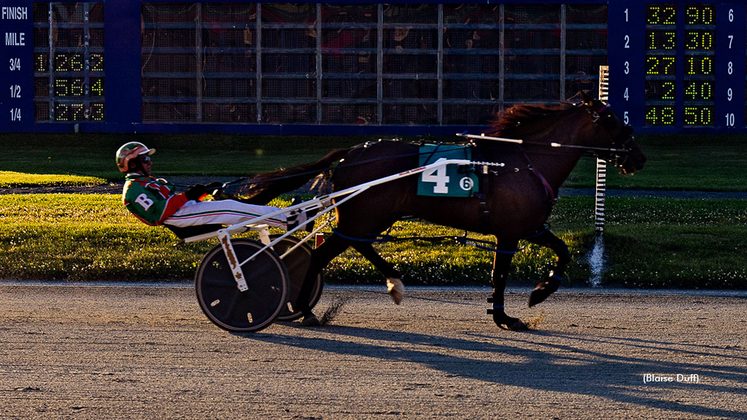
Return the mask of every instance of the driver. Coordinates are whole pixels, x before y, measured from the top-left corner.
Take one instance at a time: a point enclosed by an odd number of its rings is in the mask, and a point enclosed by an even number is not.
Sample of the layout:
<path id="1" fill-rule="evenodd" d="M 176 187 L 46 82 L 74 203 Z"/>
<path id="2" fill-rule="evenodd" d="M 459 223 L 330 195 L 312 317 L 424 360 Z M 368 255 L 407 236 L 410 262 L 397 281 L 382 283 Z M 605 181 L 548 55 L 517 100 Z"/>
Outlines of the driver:
<path id="1" fill-rule="evenodd" d="M 128 142 L 120 147 L 116 154 L 116 163 L 119 170 L 126 175 L 123 193 L 123 202 L 127 209 L 141 221 L 151 226 L 164 225 L 180 228 L 202 225 L 230 225 L 242 223 L 269 213 L 280 210 L 280 208 L 242 203 L 234 200 L 200 201 L 205 195 L 207 191 L 218 187 L 223 184 L 217 183 L 206 185 L 197 184 L 183 193 L 176 193 L 174 185 L 165 180 L 151 176 L 152 156 L 156 149 L 150 149 L 140 142 Z M 282 214 L 266 219 L 264 223 L 285 230 L 289 230 L 305 222 L 309 218 L 305 212 L 298 210 L 287 214 Z"/>

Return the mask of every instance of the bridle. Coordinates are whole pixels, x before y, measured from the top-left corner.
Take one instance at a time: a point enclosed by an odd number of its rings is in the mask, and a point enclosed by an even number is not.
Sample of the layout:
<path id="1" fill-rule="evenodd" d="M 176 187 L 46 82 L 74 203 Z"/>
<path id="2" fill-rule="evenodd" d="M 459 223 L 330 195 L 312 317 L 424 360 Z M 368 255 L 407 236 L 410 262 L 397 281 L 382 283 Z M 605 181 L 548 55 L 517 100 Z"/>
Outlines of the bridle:
<path id="1" fill-rule="evenodd" d="M 461 133 L 456 133 L 456 136 L 463 137 L 473 140 L 486 140 L 530 146 L 582 150 L 586 155 L 597 158 L 602 157 L 617 167 L 621 167 L 627 160 L 632 149 L 631 145 L 634 140 L 632 127 L 627 124 L 621 132 L 622 135 L 612 141 L 612 147 L 603 147 L 572 145 L 557 143 L 542 143 L 528 142 L 524 140 L 490 136 L 488 136 L 483 133 L 479 135 L 469 134 L 465 132 Z M 614 117 L 609 106 L 605 104 L 597 110 L 592 109 L 591 104 L 578 104 L 577 106 L 586 106 L 586 110 L 592 117 L 592 121 L 598 126 L 603 128 L 603 119 Z"/>
<path id="2" fill-rule="evenodd" d="M 479 135 L 469 134 L 465 132 L 461 133 L 456 133 L 457 136 L 467 138 L 471 140 L 486 140 L 523 145 L 539 147 L 546 147 L 581 150 L 589 156 L 599 158 L 603 158 L 617 167 L 622 167 L 626 162 L 633 149 L 631 145 L 634 140 L 632 126 L 627 125 L 619 132 L 622 134 L 612 141 L 611 147 L 597 147 L 591 146 L 569 145 L 558 143 L 540 143 L 528 142 L 520 139 L 516 139 L 488 136 L 483 133 Z M 604 126 L 605 122 L 614 115 L 609 105 L 599 102 L 600 106 L 596 107 L 592 101 L 580 103 L 572 105 L 576 107 L 582 106 L 590 115 L 594 124 L 606 130 Z"/>
<path id="3" fill-rule="evenodd" d="M 616 167 L 622 167 L 627 161 L 633 149 L 631 146 L 634 140 L 632 127 L 626 124 L 618 137 L 612 140 L 612 147 L 607 148 L 601 147 L 594 147 L 567 145 L 563 147 L 572 148 L 579 148 L 589 152 L 592 157 L 601 158 L 611 163 Z M 590 101 L 587 103 L 582 103 L 575 106 L 584 106 L 586 110 L 592 118 L 592 122 L 604 129 L 605 120 L 609 118 L 613 118 L 613 114 L 610 105 L 600 102 L 601 106 L 595 108 L 594 103 Z M 602 153 L 597 152 L 602 152 L 607 156 L 602 156 Z"/>

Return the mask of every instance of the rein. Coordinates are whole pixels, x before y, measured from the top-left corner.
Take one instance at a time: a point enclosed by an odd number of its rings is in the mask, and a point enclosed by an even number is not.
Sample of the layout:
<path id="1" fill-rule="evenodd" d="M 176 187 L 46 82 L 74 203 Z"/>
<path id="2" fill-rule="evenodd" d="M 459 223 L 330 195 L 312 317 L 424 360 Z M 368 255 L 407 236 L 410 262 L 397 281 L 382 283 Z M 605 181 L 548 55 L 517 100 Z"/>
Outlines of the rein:
<path id="1" fill-rule="evenodd" d="M 384 156 L 376 158 L 360 160 L 353 163 L 347 163 L 344 158 L 335 165 L 331 165 L 327 168 L 320 171 L 320 173 L 331 170 L 335 170 L 349 168 L 353 168 L 368 164 L 387 161 L 393 158 L 403 158 L 437 154 L 436 150 L 431 152 L 415 153 L 403 153 L 390 156 Z M 319 171 L 314 170 L 310 171 L 289 175 L 285 175 L 277 176 L 272 178 L 256 180 L 251 179 L 251 176 L 239 178 L 225 183 L 233 186 L 237 186 L 259 184 L 273 182 L 281 180 L 305 176 Z M 473 162 L 476 164 L 485 164 L 485 162 Z M 190 185 L 182 185 L 187 187 Z M 359 147 L 365 147 L 365 145 Z"/>
<path id="2" fill-rule="evenodd" d="M 597 151 L 612 152 L 625 153 L 630 151 L 627 149 L 607 148 L 589 146 L 567 145 L 553 142 L 548 144 L 540 143 L 530 143 L 520 139 L 513 139 L 498 137 L 487 136 L 483 133 L 479 135 L 464 133 L 456 133 L 456 136 L 471 139 L 479 139 L 524 145 L 531 146 L 558 148 L 580 149 L 582 150 Z"/>

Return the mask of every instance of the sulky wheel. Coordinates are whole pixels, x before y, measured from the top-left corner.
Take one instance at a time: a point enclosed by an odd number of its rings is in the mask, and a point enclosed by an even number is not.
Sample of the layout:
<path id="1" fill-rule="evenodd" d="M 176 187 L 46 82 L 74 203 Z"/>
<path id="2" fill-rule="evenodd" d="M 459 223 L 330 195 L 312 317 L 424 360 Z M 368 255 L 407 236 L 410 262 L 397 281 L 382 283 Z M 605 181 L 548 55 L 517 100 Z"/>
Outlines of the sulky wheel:
<path id="1" fill-rule="evenodd" d="M 299 318 L 303 315 L 299 312 L 293 312 L 293 309 L 296 305 L 299 293 L 310 263 L 311 253 L 311 249 L 308 245 L 304 243 L 283 259 L 285 265 L 289 274 L 290 286 L 288 301 L 278 316 L 278 320 L 285 321 L 291 321 Z M 323 275 L 320 273 L 317 277 L 310 297 L 309 308 L 313 309 L 320 299 L 323 287 Z M 289 249 L 301 240 L 292 236 L 287 236 L 273 247 L 276 253 L 281 256 Z M 271 235 L 271 240 L 277 239 L 280 235 Z"/>
<path id="2" fill-rule="evenodd" d="M 242 293 L 238 288 L 222 247 L 218 244 L 206 254 L 198 268 L 195 279 L 197 298 L 201 308 L 207 317 L 214 323 L 225 330 L 237 332 L 252 332 L 260 330 L 271 324 L 286 305 L 290 287 L 286 268 L 276 253 L 270 249 L 264 251 L 252 260 L 241 266 L 249 289 Z M 264 247 L 261 243 L 247 239 L 232 239 L 232 244 L 238 261 L 242 262 Z"/>

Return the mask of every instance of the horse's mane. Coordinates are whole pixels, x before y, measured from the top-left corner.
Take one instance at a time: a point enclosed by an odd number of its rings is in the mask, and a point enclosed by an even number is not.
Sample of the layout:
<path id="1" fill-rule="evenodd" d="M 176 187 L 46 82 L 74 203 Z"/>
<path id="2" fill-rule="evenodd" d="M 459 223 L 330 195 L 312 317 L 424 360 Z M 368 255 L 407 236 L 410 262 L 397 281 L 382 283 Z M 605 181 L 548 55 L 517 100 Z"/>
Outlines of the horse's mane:
<path id="1" fill-rule="evenodd" d="M 550 115 L 566 111 L 574 106 L 567 101 L 557 104 L 519 104 L 498 112 L 494 120 L 490 122 L 490 126 L 488 133 L 492 135 L 501 135 L 506 136 L 519 131 L 525 127 L 529 127 L 536 124 L 541 120 Z"/>

